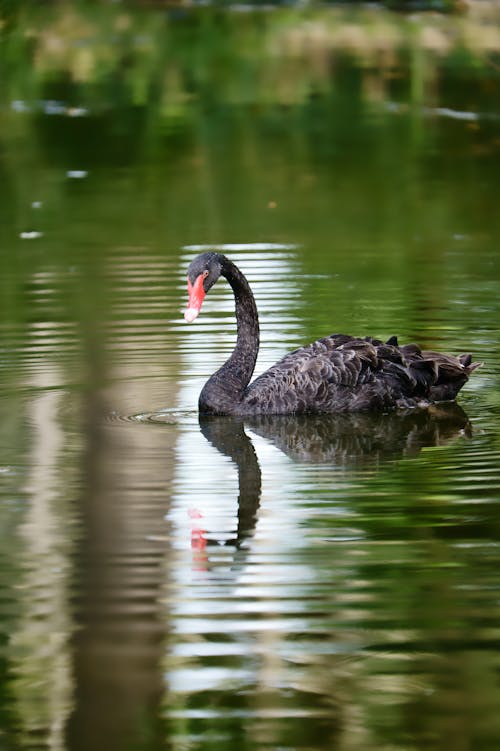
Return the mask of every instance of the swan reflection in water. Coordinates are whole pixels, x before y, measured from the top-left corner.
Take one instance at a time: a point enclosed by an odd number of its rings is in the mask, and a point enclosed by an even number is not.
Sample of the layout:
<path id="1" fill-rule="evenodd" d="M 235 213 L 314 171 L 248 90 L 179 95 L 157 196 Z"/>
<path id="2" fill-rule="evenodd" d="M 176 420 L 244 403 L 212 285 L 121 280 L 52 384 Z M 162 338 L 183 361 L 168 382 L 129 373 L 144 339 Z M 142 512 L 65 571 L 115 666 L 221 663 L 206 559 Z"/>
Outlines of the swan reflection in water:
<path id="1" fill-rule="evenodd" d="M 295 462 L 324 465 L 352 470 L 379 466 L 382 462 L 418 456 L 422 448 L 445 445 L 461 436 L 469 436 L 471 432 L 470 423 L 464 411 L 455 403 L 443 403 L 423 410 L 388 414 L 365 413 L 326 415 L 267 415 L 247 417 L 211 416 L 199 416 L 201 434 L 222 454 L 230 458 L 237 466 L 239 491 L 237 506 L 237 534 L 223 543 L 240 548 L 254 534 L 261 495 L 261 468 L 251 439 L 246 433 L 245 428 L 268 441 Z M 212 543 L 220 545 L 220 541 L 204 538 L 202 542 L 203 548 Z"/>

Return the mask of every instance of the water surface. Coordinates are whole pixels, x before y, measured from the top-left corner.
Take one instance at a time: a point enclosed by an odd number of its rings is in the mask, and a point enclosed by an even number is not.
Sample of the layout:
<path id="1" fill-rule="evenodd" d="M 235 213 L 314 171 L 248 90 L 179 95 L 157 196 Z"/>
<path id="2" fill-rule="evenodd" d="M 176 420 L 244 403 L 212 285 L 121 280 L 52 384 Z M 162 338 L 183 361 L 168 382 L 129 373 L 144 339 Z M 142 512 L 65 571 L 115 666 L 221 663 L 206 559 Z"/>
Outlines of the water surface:
<path id="1" fill-rule="evenodd" d="M 326 95 L 311 97 L 304 106 L 249 108 L 222 94 L 207 110 L 192 103 L 188 122 L 169 110 L 114 108 L 69 116 L 67 109 L 11 107 L 2 129 L 2 270 L 0 478 L 0 745 L 8 749 L 340 749 L 497 749 L 500 742 L 500 522 L 499 343 L 500 297 L 498 197 L 499 137 L 493 98 L 487 118 L 451 85 L 423 112 L 385 102 L 367 104 L 355 86 L 367 71 L 348 68 Z M 428 413 L 331 418 L 198 419 L 196 398 L 205 380 L 228 356 L 235 341 L 233 297 L 222 279 L 207 298 L 201 315 L 191 327 L 183 322 L 186 266 L 200 249 L 216 246 L 226 252 L 248 276 L 260 310 L 262 339 L 257 373 L 291 349 L 328 333 L 372 334 L 454 353 L 469 351 L 485 364 L 462 390 L 457 408 L 436 407 Z M 457 111 L 474 117 L 449 116 L 450 96 Z M 74 107 L 81 89 L 70 89 Z"/>

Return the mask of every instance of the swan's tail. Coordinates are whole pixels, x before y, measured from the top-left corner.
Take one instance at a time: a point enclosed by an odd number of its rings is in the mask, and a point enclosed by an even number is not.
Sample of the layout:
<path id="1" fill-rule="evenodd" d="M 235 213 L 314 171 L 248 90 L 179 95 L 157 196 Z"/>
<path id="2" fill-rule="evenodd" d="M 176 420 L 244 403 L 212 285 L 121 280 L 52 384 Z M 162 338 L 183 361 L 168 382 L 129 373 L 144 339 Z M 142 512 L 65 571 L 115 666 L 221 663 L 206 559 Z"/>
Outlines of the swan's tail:
<path id="1" fill-rule="evenodd" d="M 424 359 L 432 361 L 436 370 L 436 380 L 430 389 L 430 396 L 433 401 L 443 401 L 454 400 L 460 390 L 467 381 L 471 373 L 483 364 L 482 362 L 472 362 L 472 358 L 470 354 L 463 354 L 457 357 L 431 352 L 422 352 Z"/>

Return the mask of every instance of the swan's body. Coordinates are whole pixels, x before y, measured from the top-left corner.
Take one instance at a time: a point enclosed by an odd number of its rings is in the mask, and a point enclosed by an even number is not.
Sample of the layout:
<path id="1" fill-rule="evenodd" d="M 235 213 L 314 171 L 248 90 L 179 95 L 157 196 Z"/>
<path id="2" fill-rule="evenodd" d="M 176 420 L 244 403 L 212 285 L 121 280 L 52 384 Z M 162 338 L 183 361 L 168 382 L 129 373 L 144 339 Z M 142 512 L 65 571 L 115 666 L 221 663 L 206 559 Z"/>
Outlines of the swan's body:
<path id="1" fill-rule="evenodd" d="M 472 372 L 481 363 L 472 363 L 470 355 L 455 357 L 433 352 L 422 351 L 415 343 L 399 347 L 395 336 L 384 342 L 369 337 L 358 338 L 341 334 L 333 334 L 290 353 L 251 383 L 259 346 L 259 328 L 256 304 L 248 282 L 237 266 L 220 253 L 210 252 L 197 256 L 188 268 L 189 303 L 184 316 L 189 323 L 198 315 L 205 295 L 221 275 L 227 279 L 234 292 L 237 324 L 237 342 L 231 356 L 210 378 L 202 389 L 199 400 L 199 413 L 238 415 L 353 412 L 373 410 L 386 411 L 428 406 L 432 402 L 453 400 Z"/>

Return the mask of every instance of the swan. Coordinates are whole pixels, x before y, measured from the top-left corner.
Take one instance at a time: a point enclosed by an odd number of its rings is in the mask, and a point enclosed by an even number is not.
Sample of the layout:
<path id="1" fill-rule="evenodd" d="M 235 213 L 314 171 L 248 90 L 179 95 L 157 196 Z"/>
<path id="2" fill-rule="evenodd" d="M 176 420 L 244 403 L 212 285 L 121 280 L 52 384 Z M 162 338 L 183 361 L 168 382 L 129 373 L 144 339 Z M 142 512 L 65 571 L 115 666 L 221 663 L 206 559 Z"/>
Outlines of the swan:
<path id="1" fill-rule="evenodd" d="M 198 316 L 206 294 L 222 275 L 234 292 L 237 327 L 237 341 L 231 356 L 207 381 L 199 396 L 199 413 L 210 415 L 264 415 L 340 413 L 370 411 L 392 411 L 400 409 L 425 408 L 434 402 L 453 401 L 473 370 L 483 363 L 473 362 L 470 354 L 463 354 L 458 357 L 420 349 L 416 344 L 399 345 L 394 335 L 385 342 L 371 337 L 360 338 L 343 334 L 332 334 L 289 353 L 251 383 L 259 348 L 259 326 L 256 302 L 247 279 L 236 265 L 221 253 L 210 251 L 199 255 L 190 263 L 187 274 L 188 304 L 183 317 L 190 323 Z"/>

